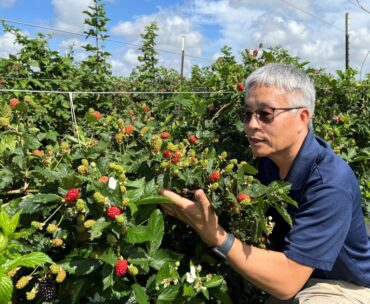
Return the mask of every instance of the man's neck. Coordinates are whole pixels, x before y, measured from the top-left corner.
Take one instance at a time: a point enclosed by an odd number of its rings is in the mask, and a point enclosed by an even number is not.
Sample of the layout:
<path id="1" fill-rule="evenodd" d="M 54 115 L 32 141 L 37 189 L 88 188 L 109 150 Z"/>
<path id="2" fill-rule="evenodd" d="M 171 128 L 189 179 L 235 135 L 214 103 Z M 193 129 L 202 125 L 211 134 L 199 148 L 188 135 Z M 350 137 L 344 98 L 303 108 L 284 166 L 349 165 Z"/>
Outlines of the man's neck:
<path id="1" fill-rule="evenodd" d="M 295 144 L 289 147 L 285 150 L 271 158 L 278 167 L 279 169 L 279 176 L 281 180 L 284 180 L 287 176 L 301 148 L 308 133 L 308 129 L 307 131 L 301 133 L 299 138 L 298 139 Z"/>

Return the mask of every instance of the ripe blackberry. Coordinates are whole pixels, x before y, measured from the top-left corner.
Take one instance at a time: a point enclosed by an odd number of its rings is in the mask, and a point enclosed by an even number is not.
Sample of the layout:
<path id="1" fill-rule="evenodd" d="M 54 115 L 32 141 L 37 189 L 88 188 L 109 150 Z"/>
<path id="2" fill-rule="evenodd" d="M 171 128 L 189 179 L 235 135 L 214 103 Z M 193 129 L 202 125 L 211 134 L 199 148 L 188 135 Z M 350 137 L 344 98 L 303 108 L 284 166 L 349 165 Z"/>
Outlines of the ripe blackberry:
<path id="1" fill-rule="evenodd" d="M 56 287 L 54 281 L 50 279 L 46 278 L 40 280 L 40 293 L 44 299 L 44 300 L 49 301 L 51 301 L 55 299 L 56 297 Z"/>

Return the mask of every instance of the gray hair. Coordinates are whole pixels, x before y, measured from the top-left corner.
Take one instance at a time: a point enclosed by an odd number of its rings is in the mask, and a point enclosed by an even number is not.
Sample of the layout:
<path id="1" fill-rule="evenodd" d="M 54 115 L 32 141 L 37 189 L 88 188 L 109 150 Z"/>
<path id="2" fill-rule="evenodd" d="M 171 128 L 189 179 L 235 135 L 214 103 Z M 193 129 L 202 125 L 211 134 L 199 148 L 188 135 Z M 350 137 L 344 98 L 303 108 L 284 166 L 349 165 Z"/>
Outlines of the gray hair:
<path id="1" fill-rule="evenodd" d="M 305 106 L 310 112 L 311 117 L 308 126 L 312 130 L 312 117 L 314 112 L 316 91 L 313 81 L 303 72 L 291 65 L 288 65 L 276 63 L 271 63 L 257 69 L 248 76 L 245 82 L 245 90 L 247 94 L 254 86 L 272 86 L 278 89 L 282 89 L 289 94 L 295 94 L 296 97 L 290 106 Z"/>

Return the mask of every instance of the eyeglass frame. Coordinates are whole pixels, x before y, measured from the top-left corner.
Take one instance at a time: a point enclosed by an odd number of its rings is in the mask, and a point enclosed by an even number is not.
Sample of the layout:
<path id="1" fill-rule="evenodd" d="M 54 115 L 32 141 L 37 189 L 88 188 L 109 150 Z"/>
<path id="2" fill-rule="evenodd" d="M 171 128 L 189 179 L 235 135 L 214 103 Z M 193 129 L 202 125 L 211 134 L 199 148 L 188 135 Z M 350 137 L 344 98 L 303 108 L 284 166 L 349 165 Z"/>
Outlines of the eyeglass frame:
<path id="1" fill-rule="evenodd" d="M 274 121 L 275 117 L 275 112 L 276 110 L 280 110 L 289 111 L 298 109 L 307 108 L 306 106 L 288 107 L 278 107 L 264 106 L 263 108 L 255 110 L 256 111 L 250 111 L 251 114 L 249 119 L 247 119 L 246 114 L 246 108 L 243 108 L 242 111 L 244 113 L 241 113 L 241 119 L 244 124 L 247 123 L 249 123 L 254 115 L 256 115 L 256 119 L 260 122 L 267 124 L 271 123 Z M 267 120 L 263 118 L 261 120 L 261 112 L 267 108 L 272 110 L 272 115 L 273 115 L 271 120 Z"/>

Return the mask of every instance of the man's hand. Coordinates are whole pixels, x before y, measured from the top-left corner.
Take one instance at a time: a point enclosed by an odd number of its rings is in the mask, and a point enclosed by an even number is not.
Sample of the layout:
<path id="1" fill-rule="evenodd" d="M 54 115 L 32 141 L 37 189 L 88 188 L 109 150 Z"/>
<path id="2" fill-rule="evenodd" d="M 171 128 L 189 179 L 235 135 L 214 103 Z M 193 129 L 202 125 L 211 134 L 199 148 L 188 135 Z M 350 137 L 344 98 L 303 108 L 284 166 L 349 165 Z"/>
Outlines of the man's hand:
<path id="1" fill-rule="evenodd" d="M 195 192 L 195 201 L 192 201 L 168 190 L 161 190 L 160 194 L 169 198 L 175 203 L 173 204 L 164 204 L 161 206 L 165 213 L 175 217 L 185 223 L 190 225 L 199 235 L 206 244 L 210 246 L 220 246 L 226 238 L 226 232 L 218 223 L 218 217 L 205 194 L 203 190 L 200 189 Z"/>

